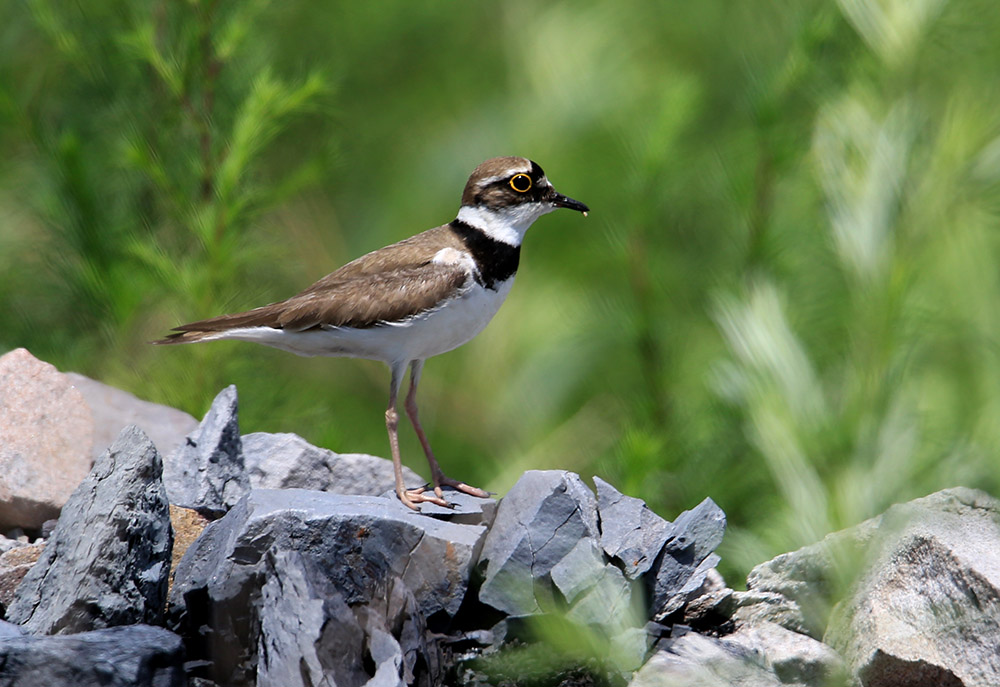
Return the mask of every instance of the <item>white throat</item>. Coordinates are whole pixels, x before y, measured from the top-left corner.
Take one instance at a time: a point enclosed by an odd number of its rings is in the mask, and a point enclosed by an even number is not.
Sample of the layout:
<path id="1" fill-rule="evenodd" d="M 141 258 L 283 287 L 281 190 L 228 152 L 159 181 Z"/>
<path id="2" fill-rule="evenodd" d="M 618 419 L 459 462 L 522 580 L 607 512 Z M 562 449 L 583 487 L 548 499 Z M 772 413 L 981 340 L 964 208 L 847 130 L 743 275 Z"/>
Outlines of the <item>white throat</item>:
<path id="1" fill-rule="evenodd" d="M 458 220 L 481 231 L 489 237 L 512 246 L 520 246 L 527 230 L 539 217 L 554 210 L 555 206 L 545 203 L 526 203 L 520 205 L 494 210 L 481 206 L 461 206 L 457 216 Z"/>

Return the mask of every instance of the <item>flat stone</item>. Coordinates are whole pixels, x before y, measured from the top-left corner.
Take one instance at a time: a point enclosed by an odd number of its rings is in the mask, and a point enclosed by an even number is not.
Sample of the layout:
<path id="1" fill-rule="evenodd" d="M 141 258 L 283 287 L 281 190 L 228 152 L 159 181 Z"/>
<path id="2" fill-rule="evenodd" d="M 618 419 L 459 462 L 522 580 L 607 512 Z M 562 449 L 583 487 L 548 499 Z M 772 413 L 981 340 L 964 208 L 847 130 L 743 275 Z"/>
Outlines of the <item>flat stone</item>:
<path id="1" fill-rule="evenodd" d="M 126 428 L 68 500 L 54 531 L 37 563 L 28 571 L 7 611 L 7 619 L 39 634 L 75 633 L 112 626 L 161 622 L 167 587 L 171 542 L 168 505 L 161 478 L 161 461 L 151 441 L 135 426 Z"/>
<path id="2" fill-rule="evenodd" d="M 14 637 L 24 636 L 25 632 L 19 626 L 1 619 L 0 620 L 0 644 L 2 644 L 3 640 Z"/>
<path id="3" fill-rule="evenodd" d="M 597 491 L 598 510 L 600 518 L 601 544 L 608 556 L 618 559 L 623 565 L 625 575 L 630 579 L 636 579 L 649 570 L 673 531 L 673 525 L 654 513 L 641 499 L 624 495 L 607 482 L 595 476 L 594 481 Z"/>
<path id="4" fill-rule="evenodd" d="M 242 437 L 244 460 L 252 488 L 299 488 L 345 494 L 378 495 L 394 489 L 395 481 L 392 462 L 383 458 L 362 454 L 339 454 L 327 449 L 314 446 L 298 435 L 289 433 L 272 434 L 263 432 L 249 434 Z M 413 487 L 420 485 L 424 480 L 404 465 L 403 474 L 406 484 Z"/>
<path id="5" fill-rule="evenodd" d="M 419 514 L 446 520 L 454 523 L 474 525 L 481 525 L 489 528 L 493 523 L 498 505 L 497 501 L 491 497 L 485 498 L 476 497 L 446 486 L 441 489 L 445 500 L 450 504 L 447 508 L 430 502 L 417 503 Z M 401 512 L 413 512 L 399 500 L 393 488 L 381 494 L 382 497 L 394 503 Z"/>
<path id="6" fill-rule="evenodd" d="M 842 658 L 829 646 L 806 635 L 791 631 L 774 623 L 762 622 L 741 627 L 734 633 L 726 636 L 727 641 L 742 645 L 763 657 L 764 664 L 784 683 L 799 683 L 814 685 L 846 684 L 846 667 Z"/>
<path id="7" fill-rule="evenodd" d="M 50 364 L 38 360 L 22 347 L 0 357 L 0 532 L 16 527 L 38 529 L 48 519 L 56 517 L 70 495 L 90 469 L 94 430 L 91 412 L 82 395 L 63 374 Z"/>
<path id="8" fill-rule="evenodd" d="M 674 521 L 672 531 L 660 554 L 650 570 L 653 618 L 660 622 L 683 608 L 686 603 L 694 598 L 702 586 L 708 573 L 717 565 L 719 558 L 712 552 L 721 542 L 725 531 L 726 521 L 725 514 L 709 497 L 694 508 L 684 512 Z"/>
<path id="9" fill-rule="evenodd" d="M 195 510 L 211 519 L 221 517 L 250 490 L 250 480 L 245 468 L 238 419 L 238 402 L 236 386 L 231 385 L 217 395 L 210 409 L 196 430 L 189 434 L 182 446 L 164 461 L 163 479 L 171 504 Z"/>
<path id="10" fill-rule="evenodd" d="M 576 474 L 563 471 L 527 471 L 501 501 L 493 525 L 486 538 L 481 558 L 487 564 L 485 577 L 479 596 L 481 601 L 511 616 L 525 616 L 556 610 L 556 588 L 552 579 L 552 570 L 577 547 L 581 539 L 587 539 L 599 547 L 600 535 L 597 522 L 597 505 L 593 494 Z"/>
<path id="11" fill-rule="evenodd" d="M 737 643 L 688 632 L 658 641 L 655 652 L 629 683 L 630 687 L 718 687 L 722 686 L 755 687 L 777 687 L 783 684 L 775 674 L 764 665 L 761 656 Z"/>
<path id="12" fill-rule="evenodd" d="M 202 637 L 188 648 L 193 659 L 214 659 L 213 678 L 221 684 L 244 684 L 255 679 L 248 669 L 256 660 L 261 623 L 262 587 L 268 585 L 267 553 L 296 552 L 304 562 L 299 567 L 319 570 L 323 578 L 357 614 L 359 608 L 384 603 L 388 590 L 397 584 L 415 600 L 414 614 L 424 618 L 454 616 L 464 599 L 469 577 L 482 544 L 486 528 L 453 523 L 398 509 L 391 500 L 369 496 L 344 495 L 294 489 L 275 490 L 255 489 L 224 517 L 210 524 L 188 551 L 177 570 L 170 600 L 170 623 L 183 634 Z M 296 596 L 311 598 L 318 586 L 297 587 Z M 284 674 L 274 666 L 274 675 Z"/>
<path id="13" fill-rule="evenodd" d="M 28 635 L 7 637 L 0 640 L 0 684 L 11 687 L 60 686 L 85 687 L 182 687 L 187 684 L 183 668 L 183 648 L 181 638 L 165 629 L 143 625 L 131 625 L 69 635 L 42 637 Z"/>
<path id="14" fill-rule="evenodd" d="M 66 377 L 81 394 L 92 412 L 94 431 L 92 454 L 94 461 L 107 449 L 126 426 L 134 424 L 144 431 L 150 438 L 161 455 L 169 455 L 183 443 L 186 435 L 197 428 L 199 422 L 189 414 L 174 408 L 143 400 L 130 393 L 74 372 L 66 372 Z"/>

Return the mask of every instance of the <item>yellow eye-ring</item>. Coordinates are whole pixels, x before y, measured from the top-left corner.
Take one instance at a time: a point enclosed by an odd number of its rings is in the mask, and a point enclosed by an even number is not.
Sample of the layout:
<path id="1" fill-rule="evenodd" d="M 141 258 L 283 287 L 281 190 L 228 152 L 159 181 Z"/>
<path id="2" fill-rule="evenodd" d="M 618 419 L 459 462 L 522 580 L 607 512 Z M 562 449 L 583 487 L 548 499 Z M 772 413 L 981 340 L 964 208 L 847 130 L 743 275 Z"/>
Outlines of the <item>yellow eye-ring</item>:
<path id="1" fill-rule="evenodd" d="M 522 173 L 517 173 L 510 179 L 509 183 L 512 189 L 520 193 L 524 193 L 528 191 L 532 188 L 532 181 L 529 175 Z"/>

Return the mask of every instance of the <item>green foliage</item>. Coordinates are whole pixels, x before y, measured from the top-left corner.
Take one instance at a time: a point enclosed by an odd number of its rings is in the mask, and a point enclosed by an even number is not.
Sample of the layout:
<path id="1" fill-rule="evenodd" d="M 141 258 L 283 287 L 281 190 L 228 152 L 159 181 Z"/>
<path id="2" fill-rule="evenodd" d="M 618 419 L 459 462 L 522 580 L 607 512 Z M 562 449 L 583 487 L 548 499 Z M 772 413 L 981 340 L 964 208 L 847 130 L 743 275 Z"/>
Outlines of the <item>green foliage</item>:
<path id="1" fill-rule="evenodd" d="M 349 4 L 212 0 L 63 3 L 25 0 L 0 6 L 0 351 L 22 345 L 63 369 L 74 369 L 200 415 L 223 384 L 239 385 L 244 431 L 293 431 L 334 450 L 383 453 L 387 372 L 369 362 L 305 360 L 259 347 L 225 343 L 163 349 L 145 345 L 173 325 L 285 298 L 350 258 L 452 218 L 468 171 L 492 154 L 525 154 L 540 162 L 559 189 L 595 208 L 590 218 L 555 212 L 528 233 L 517 287 L 494 323 L 470 345 L 429 362 L 422 386 L 422 416 L 447 472 L 503 492 L 525 468 L 564 468 L 604 477 L 669 517 L 711 495 L 728 514 L 731 528 L 721 552 L 732 584 L 753 564 L 880 511 L 891 503 L 959 483 L 997 491 L 1000 444 L 1000 280 L 997 275 L 1000 197 L 999 5 L 981 0 L 855 0 L 760 3 L 553 2 Z M 420 446 L 408 435 L 402 447 L 410 465 L 423 470 Z"/>

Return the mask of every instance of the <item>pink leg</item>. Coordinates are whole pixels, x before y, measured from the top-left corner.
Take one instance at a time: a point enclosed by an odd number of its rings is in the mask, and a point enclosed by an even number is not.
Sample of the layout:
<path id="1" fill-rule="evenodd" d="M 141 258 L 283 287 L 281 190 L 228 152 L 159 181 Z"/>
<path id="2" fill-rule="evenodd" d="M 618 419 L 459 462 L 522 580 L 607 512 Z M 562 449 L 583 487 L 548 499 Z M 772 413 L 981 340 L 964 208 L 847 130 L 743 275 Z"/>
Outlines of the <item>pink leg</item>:
<path id="1" fill-rule="evenodd" d="M 396 408 L 396 401 L 404 367 L 402 364 L 398 366 L 392 366 L 392 377 L 389 404 L 385 414 L 386 426 L 389 437 L 391 453 L 394 467 L 395 485 L 396 494 L 402 503 L 413 510 L 419 510 L 416 504 L 422 502 L 430 502 L 444 506 L 448 505 L 442 497 L 426 494 L 423 487 L 412 490 L 406 489 L 403 479 L 398 437 L 398 414 Z"/>
<path id="2" fill-rule="evenodd" d="M 483 498 L 489 497 L 489 493 L 483 490 L 447 477 L 441 469 L 433 453 L 428 439 L 419 422 L 416 401 L 416 391 L 423 365 L 423 360 L 416 360 L 411 363 L 410 387 L 404 405 L 408 416 L 413 426 L 427 458 L 431 470 L 434 492 L 438 498 L 443 499 L 442 485 L 450 486 L 458 490 L 471 495 Z"/>

